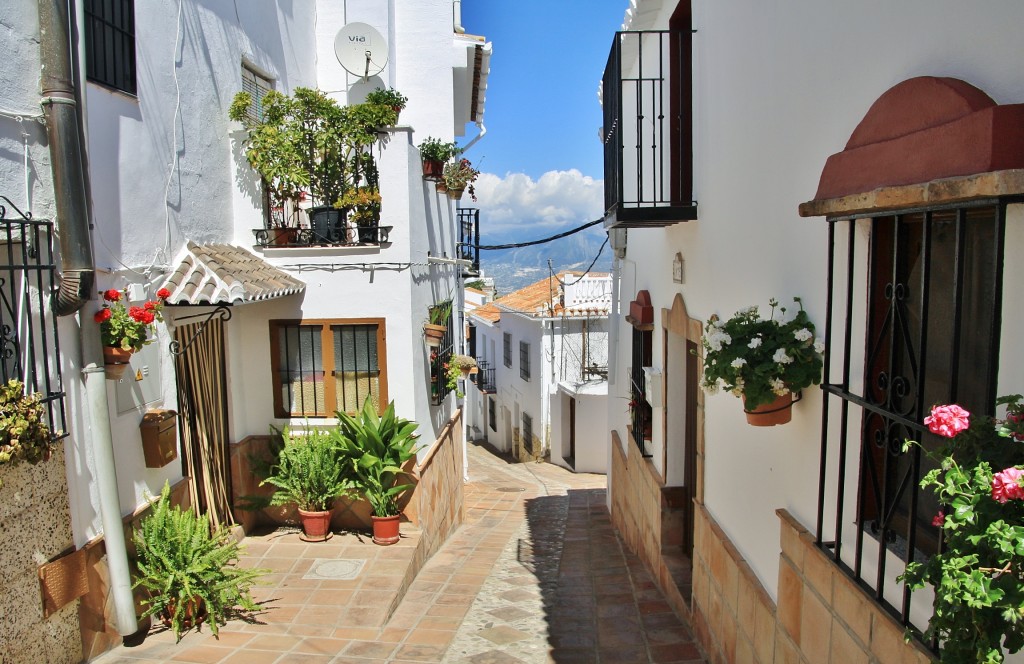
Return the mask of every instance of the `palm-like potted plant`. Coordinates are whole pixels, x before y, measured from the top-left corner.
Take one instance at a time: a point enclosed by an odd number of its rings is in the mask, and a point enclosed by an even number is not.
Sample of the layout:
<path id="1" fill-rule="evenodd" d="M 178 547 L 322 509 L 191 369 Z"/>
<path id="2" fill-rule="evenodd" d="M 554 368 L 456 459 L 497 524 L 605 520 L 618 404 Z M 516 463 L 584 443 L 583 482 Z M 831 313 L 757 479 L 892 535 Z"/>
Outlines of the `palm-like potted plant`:
<path id="1" fill-rule="evenodd" d="M 390 403 L 382 415 L 378 416 L 371 400 L 367 399 L 361 411 L 355 417 L 337 411 L 342 444 L 345 454 L 351 461 L 356 483 L 371 506 L 375 544 L 391 545 L 399 540 L 400 511 L 398 505 L 398 495 L 412 487 L 412 483 L 398 484 L 399 478 L 407 473 L 402 467 L 417 453 L 417 437 L 414 432 L 418 424 L 395 415 L 394 401 Z"/>
<path id="2" fill-rule="evenodd" d="M 143 617 L 158 616 L 175 634 L 179 642 L 183 633 L 207 619 L 213 636 L 219 636 L 219 625 L 225 623 L 230 614 L 259 610 L 249 590 L 268 569 L 239 568 L 237 562 L 242 549 L 226 528 L 211 529 L 209 520 L 191 509 L 184 509 L 170 504 L 170 486 L 166 481 L 160 497 L 154 504 L 151 512 L 132 534 L 137 556 L 137 569 L 135 587 L 148 590 Z"/>
<path id="3" fill-rule="evenodd" d="M 770 301 L 772 312 L 768 319 L 761 318 L 756 306 L 740 310 L 725 322 L 715 315 L 705 325 L 702 343 L 704 350 L 702 386 L 711 393 L 723 389 L 743 399 L 748 423 L 757 426 L 768 426 L 790 422 L 794 393 L 821 381 L 823 343 L 814 337 L 815 328 L 803 308 L 799 298 L 794 298 L 800 309 L 789 322 L 776 318 L 776 310 L 784 316 L 787 308 L 779 307 L 776 299 Z"/>
<path id="4" fill-rule="evenodd" d="M 282 505 L 293 504 L 297 506 L 303 531 L 301 538 L 307 541 L 325 541 L 332 536 L 330 529 L 331 509 L 336 499 L 355 493 L 355 484 L 344 457 L 339 452 L 338 430 L 326 431 L 313 430 L 301 435 L 293 435 L 286 428 L 281 434 L 283 442 L 276 461 L 270 468 L 268 475 L 259 485 L 273 485 L 276 489 L 269 501 L 269 505 Z"/>
<path id="5" fill-rule="evenodd" d="M 432 137 L 428 137 L 418 145 L 422 162 L 423 170 L 423 178 L 426 180 L 443 181 L 443 172 L 444 164 L 460 153 L 459 149 L 454 142 L 446 142 Z"/>

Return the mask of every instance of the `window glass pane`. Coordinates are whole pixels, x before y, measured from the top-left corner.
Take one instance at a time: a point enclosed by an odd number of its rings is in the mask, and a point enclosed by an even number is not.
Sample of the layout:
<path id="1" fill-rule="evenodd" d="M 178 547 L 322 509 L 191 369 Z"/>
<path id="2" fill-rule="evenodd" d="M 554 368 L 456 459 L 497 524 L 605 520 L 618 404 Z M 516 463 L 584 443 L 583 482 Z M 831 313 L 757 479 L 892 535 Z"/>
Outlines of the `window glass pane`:
<path id="1" fill-rule="evenodd" d="M 321 326 L 281 326 L 279 330 L 279 356 L 278 361 L 283 407 L 287 412 L 297 415 L 321 415 L 325 413 L 325 406 L 323 385 L 322 354 L 320 335 Z"/>
<path id="2" fill-rule="evenodd" d="M 352 326 L 331 326 L 334 342 L 334 368 L 336 399 L 335 409 L 350 413 L 354 413 L 361 409 L 367 397 L 376 409 L 380 410 L 380 376 L 378 360 L 377 325 L 354 325 Z"/>

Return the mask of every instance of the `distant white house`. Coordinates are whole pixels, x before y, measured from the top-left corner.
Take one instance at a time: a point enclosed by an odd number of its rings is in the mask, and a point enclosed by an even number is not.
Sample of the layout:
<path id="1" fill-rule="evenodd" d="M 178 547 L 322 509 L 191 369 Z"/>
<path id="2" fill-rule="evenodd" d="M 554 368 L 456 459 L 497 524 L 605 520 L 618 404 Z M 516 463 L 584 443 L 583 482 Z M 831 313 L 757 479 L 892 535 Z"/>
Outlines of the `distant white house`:
<path id="1" fill-rule="evenodd" d="M 582 273 L 566 271 L 542 280 L 469 312 L 470 345 L 479 365 L 474 383 L 467 391 L 467 423 L 472 434 L 521 460 L 548 458 L 555 463 L 580 471 L 604 473 L 607 467 L 607 435 L 601 431 L 607 412 L 608 313 L 611 301 L 611 276 L 604 273 Z"/>

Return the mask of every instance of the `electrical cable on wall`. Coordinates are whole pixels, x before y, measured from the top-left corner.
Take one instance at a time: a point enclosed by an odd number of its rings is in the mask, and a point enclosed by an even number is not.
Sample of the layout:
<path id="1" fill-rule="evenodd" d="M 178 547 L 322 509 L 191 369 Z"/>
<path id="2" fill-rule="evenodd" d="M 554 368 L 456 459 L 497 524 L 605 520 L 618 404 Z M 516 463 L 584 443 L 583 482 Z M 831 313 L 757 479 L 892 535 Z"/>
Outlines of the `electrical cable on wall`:
<path id="1" fill-rule="evenodd" d="M 561 280 L 554 272 L 549 261 L 549 271 L 556 281 L 563 287 L 574 285 L 580 282 L 590 271 L 594 266 L 602 254 L 604 249 L 608 242 L 608 237 L 606 237 L 597 254 L 593 260 L 576 281 L 568 283 Z"/>
<path id="2" fill-rule="evenodd" d="M 593 226 L 603 222 L 603 219 L 598 219 L 586 223 L 573 229 L 543 239 L 518 243 L 514 243 L 499 245 L 481 245 L 476 248 L 482 250 L 495 250 L 526 247 L 546 243 L 572 235 Z"/>

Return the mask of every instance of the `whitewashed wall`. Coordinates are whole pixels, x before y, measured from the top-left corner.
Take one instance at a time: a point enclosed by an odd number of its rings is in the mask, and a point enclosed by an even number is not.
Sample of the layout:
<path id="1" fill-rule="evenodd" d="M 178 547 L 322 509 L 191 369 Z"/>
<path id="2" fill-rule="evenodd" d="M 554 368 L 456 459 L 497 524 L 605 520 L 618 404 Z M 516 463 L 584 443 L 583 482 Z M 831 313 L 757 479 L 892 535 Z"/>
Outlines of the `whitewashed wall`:
<path id="1" fill-rule="evenodd" d="M 629 230 L 627 257 L 618 264 L 620 307 L 626 307 L 639 289 L 649 289 L 657 313 L 681 292 L 691 315 L 705 319 L 713 313 L 727 316 L 742 307 L 799 295 L 821 334 L 824 314 L 827 245 L 824 220 L 799 218 L 796 206 L 813 198 L 826 157 L 840 150 L 871 104 L 894 84 L 918 75 L 953 76 L 979 87 L 1001 103 L 1024 103 L 1024 79 L 1015 27 L 1024 20 L 1024 5 L 1008 0 L 988 4 L 985 11 L 953 1 L 912 0 L 896 4 L 819 3 L 812 0 L 792 0 L 781 5 L 745 0 L 727 3 L 693 1 L 694 137 L 695 194 L 700 220 L 659 229 Z M 795 407 L 790 425 L 759 430 L 745 424 L 739 400 L 727 394 L 707 396 L 705 426 L 705 499 L 708 508 L 772 595 L 777 594 L 778 526 L 775 509 L 785 507 L 806 525 L 815 523 L 821 396 L 812 388 Z M 1021 391 L 1020 353 L 1004 342 L 1000 392 Z M 638 13 L 632 29 L 666 26 L 672 2 L 653 14 Z M 616 363 L 619 372 L 630 366 L 629 327 L 620 323 Z M 626 441 L 626 413 L 612 407 L 608 422 Z M 685 259 L 685 284 L 672 282 L 671 265 L 676 251 Z M 1017 229 L 1007 232 L 1007 257 L 1020 252 L 1024 238 Z M 1003 312 L 1021 311 L 1019 289 L 1007 288 Z M 627 382 L 613 382 L 609 398 L 627 396 Z M 655 364 L 660 364 L 662 332 L 658 325 L 654 333 Z M 1004 322 L 1003 339 L 1012 339 L 1015 331 Z M 1010 268 L 1005 283 L 1018 276 Z M 1021 220 L 1014 210 L 1010 222 Z"/>

